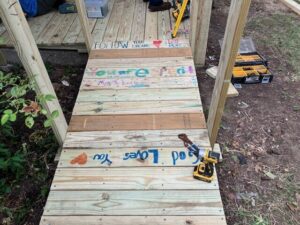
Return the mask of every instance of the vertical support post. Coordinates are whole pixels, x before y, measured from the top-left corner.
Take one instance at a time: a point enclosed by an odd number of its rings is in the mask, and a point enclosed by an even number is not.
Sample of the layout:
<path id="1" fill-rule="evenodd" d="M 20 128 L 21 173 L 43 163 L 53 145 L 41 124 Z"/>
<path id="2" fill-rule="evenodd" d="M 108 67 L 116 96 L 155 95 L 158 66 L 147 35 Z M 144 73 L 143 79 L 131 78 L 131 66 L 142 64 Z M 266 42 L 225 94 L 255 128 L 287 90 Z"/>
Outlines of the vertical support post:
<path id="1" fill-rule="evenodd" d="M 212 4 L 213 0 L 192 0 L 191 3 L 191 22 L 190 41 L 193 52 L 194 60 L 196 65 L 199 66 L 204 66 L 205 64 L 206 53 L 207 47 L 208 36 L 210 23 Z"/>
<path id="2" fill-rule="evenodd" d="M 77 10 L 81 26 L 82 29 L 81 29 L 84 35 L 86 45 L 88 53 L 90 53 L 93 44 L 93 40 L 92 35 L 90 30 L 89 21 L 89 20 L 87 16 L 86 8 L 84 2 L 84 0 L 75 0 Z"/>
<path id="3" fill-rule="evenodd" d="M 28 76 L 35 81 L 36 85 L 36 90 L 37 94 L 50 94 L 56 97 L 56 95 L 44 64 L 30 29 L 20 5 L 18 0 L 0 0 L 0 14 L 3 22 L 13 42 L 16 51 L 25 69 Z M 52 124 L 52 128 L 60 145 L 62 145 L 66 134 L 67 128 L 67 124 L 63 113 L 57 98 L 53 100 L 44 104 L 45 109 L 48 111 L 48 115 L 55 110 L 58 110 L 60 116 L 54 120 Z"/>
<path id="4" fill-rule="evenodd" d="M 236 57 L 240 44 L 240 42 L 247 19 L 247 17 L 251 2 L 251 0 L 232 0 L 228 18 L 227 23 L 225 34 L 222 46 L 222 50 L 219 63 L 218 70 L 209 111 L 208 121 L 207 121 L 210 140 L 212 147 L 216 141 L 218 132 L 220 125 L 227 95 L 228 88 L 231 81 L 233 67 L 234 67 Z"/>

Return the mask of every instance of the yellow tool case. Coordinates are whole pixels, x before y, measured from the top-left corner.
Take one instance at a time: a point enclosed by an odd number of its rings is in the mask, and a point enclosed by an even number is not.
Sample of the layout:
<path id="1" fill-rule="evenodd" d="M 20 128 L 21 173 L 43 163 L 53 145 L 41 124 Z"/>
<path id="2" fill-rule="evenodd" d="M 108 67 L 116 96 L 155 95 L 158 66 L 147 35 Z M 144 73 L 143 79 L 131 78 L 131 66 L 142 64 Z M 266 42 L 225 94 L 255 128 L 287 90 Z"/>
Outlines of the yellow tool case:
<path id="1" fill-rule="evenodd" d="M 268 68 L 268 62 L 261 55 L 256 52 L 255 53 L 239 54 L 237 55 L 236 59 L 235 66 L 233 69 L 232 83 L 242 83 L 246 84 L 263 83 L 270 83 L 274 77 Z"/>

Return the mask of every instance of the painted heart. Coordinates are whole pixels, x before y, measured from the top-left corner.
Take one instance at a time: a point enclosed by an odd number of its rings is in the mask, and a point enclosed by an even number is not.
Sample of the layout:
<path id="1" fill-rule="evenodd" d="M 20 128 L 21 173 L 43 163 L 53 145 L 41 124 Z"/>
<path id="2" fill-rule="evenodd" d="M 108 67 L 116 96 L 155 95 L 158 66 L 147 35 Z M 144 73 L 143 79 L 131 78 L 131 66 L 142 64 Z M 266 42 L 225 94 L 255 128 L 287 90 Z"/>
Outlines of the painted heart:
<path id="1" fill-rule="evenodd" d="M 83 153 L 77 156 L 69 162 L 72 164 L 77 164 L 82 165 L 86 164 L 87 160 L 87 154 L 85 153 Z"/>
<path id="2" fill-rule="evenodd" d="M 155 47 L 159 48 L 162 42 L 162 40 L 154 40 L 153 42 L 154 46 L 157 46 Z"/>

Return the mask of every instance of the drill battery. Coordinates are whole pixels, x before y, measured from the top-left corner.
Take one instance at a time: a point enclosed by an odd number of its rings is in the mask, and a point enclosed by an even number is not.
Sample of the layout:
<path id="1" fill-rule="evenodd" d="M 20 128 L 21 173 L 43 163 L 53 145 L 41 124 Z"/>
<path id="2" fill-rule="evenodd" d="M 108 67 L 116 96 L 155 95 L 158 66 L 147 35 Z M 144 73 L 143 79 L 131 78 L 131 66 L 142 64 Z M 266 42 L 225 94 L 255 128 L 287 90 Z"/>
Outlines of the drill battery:
<path id="1" fill-rule="evenodd" d="M 273 80 L 273 76 L 268 67 L 268 61 L 263 58 L 259 53 L 255 52 L 254 53 L 238 54 L 236 58 L 235 65 L 233 69 L 232 83 L 243 83 L 247 84 L 262 83 L 269 83 Z"/>

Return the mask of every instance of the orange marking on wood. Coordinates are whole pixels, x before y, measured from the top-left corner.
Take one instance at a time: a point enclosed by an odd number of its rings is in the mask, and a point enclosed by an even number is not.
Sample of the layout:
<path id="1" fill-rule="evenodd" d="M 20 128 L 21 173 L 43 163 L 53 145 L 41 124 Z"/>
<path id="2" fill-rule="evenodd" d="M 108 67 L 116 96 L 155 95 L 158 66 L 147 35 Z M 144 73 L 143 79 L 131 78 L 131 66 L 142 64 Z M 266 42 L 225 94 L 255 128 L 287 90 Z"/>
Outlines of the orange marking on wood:
<path id="1" fill-rule="evenodd" d="M 72 164 L 76 164 L 76 163 L 80 165 L 82 165 L 86 164 L 87 160 L 87 154 L 85 153 L 83 153 L 79 155 L 69 162 Z"/>

